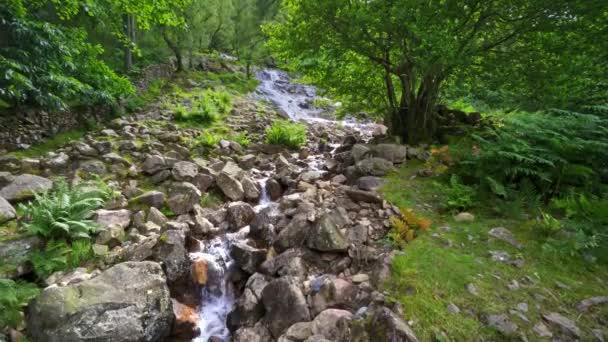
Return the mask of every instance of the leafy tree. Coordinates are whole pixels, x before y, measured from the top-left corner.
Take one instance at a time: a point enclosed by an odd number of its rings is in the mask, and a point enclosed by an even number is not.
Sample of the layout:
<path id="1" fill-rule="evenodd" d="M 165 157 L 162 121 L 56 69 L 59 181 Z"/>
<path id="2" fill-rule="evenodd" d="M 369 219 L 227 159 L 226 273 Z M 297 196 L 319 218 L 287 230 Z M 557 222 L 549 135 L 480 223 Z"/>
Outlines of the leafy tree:
<path id="1" fill-rule="evenodd" d="M 267 31 L 272 37 L 270 44 L 281 58 L 289 60 L 302 69 L 308 71 L 327 88 L 342 94 L 357 93 L 353 98 L 364 99 L 370 94 L 365 104 L 368 109 L 379 108 L 384 111 L 386 121 L 393 133 L 412 143 L 432 139 L 437 125 L 435 106 L 443 86 L 469 76 L 471 82 L 482 80 L 501 86 L 511 83 L 507 76 L 513 72 L 525 74 L 534 66 L 540 72 L 551 64 L 550 58 L 545 60 L 547 65 L 531 62 L 547 56 L 568 56 L 561 51 L 573 51 L 568 40 L 561 39 L 565 34 L 574 39 L 590 34 L 605 32 L 606 3 L 600 0 L 582 1 L 559 0 L 550 2 L 538 0 L 490 1 L 469 0 L 447 1 L 391 0 L 381 1 L 339 0 L 285 0 L 282 22 L 267 26 Z M 591 47 L 591 41 L 583 40 L 573 46 L 579 55 L 584 51 L 599 52 L 597 59 L 606 52 Z M 528 89 L 535 89 L 538 78 L 518 74 L 513 86 L 529 82 Z M 578 68 L 561 67 L 559 71 L 576 72 Z M 589 72 L 589 79 L 596 79 L 598 72 Z M 552 41 L 548 46 L 543 45 L 544 40 Z M 600 74 L 606 70 L 605 59 Z M 337 75 L 344 77 L 340 79 L 328 77 Z M 553 90 L 553 85 L 542 89 Z M 493 70 L 501 70 L 494 76 Z"/>

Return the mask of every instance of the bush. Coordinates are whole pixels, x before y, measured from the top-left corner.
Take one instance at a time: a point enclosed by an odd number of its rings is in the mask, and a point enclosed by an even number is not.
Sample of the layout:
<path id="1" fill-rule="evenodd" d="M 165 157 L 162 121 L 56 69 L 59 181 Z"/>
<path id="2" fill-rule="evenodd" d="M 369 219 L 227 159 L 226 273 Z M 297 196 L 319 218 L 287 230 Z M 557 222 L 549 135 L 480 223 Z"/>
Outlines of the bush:
<path id="1" fill-rule="evenodd" d="M 472 207 L 474 203 L 475 190 L 473 187 L 462 184 L 458 176 L 454 174 L 452 174 L 448 185 L 444 184 L 435 183 L 436 188 L 440 188 L 445 197 L 445 200 L 443 204 L 444 208 L 450 211 L 460 212 L 461 211 L 466 210 Z"/>
<path id="2" fill-rule="evenodd" d="M 35 284 L 22 282 L 18 282 L 8 279 L 0 279 L 0 331 L 3 331 L 5 327 L 15 327 L 21 324 L 22 318 L 22 311 L 29 301 L 37 296 L 40 291 Z"/>
<path id="3" fill-rule="evenodd" d="M 103 206 L 106 194 L 98 190 L 90 190 L 77 186 L 71 187 L 62 179 L 56 182 L 54 189 L 44 193 L 36 195 L 34 201 L 20 207 L 27 221 L 24 226 L 29 233 L 41 236 L 46 239 L 70 239 L 89 238 L 91 233 L 95 233 L 97 226 L 90 218 L 95 210 Z"/>
<path id="4" fill-rule="evenodd" d="M 606 153 L 608 149 L 608 123 L 602 116 L 554 110 L 547 113 L 515 113 L 506 117 L 502 126 L 494 127 L 483 134 L 473 136 L 479 145 L 478 151 L 469 155 L 459 166 L 457 171 L 462 179 L 477 183 L 499 196 L 508 198 L 511 191 L 517 190 L 522 183 L 530 182 L 546 200 L 574 189 L 583 189 L 592 193 L 600 188 L 601 178 L 608 161 Z"/>
<path id="5" fill-rule="evenodd" d="M 267 128 L 266 133 L 266 141 L 268 144 L 281 145 L 294 149 L 298 148 L 306 143 L 306 137 L 307 129 L 304 125 L 284 120 L 273 121 L 272 126 Z"/>

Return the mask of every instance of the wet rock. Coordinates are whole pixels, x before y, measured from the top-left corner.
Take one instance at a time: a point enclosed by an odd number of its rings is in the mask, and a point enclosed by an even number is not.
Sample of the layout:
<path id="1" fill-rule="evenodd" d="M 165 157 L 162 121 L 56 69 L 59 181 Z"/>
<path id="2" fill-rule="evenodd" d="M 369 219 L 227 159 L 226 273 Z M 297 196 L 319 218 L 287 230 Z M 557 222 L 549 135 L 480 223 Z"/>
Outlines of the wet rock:
<path id="1" fill-rule="evenodd" d="M 254 327 L 246 327 L 238 329 L 235 333 L 233 338 L 233 342 L 271 342 L 274 340 L 271 335 L 270 331 L 263 325 L 261 323 L 257 323 Z"/>
<path id="2" fill-rule="evenodd" d="M 243 187 L 245 199 L 249 201 L 255 202 L 259 200 L 261 194 L 255 182 L 248 177 L 243 177 L 241 181 L 241 183 Z"/>
<path id="3" fill-rule="evenodd" d="M 22 174 L 14 178 L 11 183 L 3 187 L 0 191 L 0 197 L 2 197 L 11 203 L 31 199 L 34 197 L 34 193 L 40 193 L 49 190 L 53 187 L 53 182 L 46 178 L 29 174 Z"/>
<path id="4" fill-rule="evenodd" d="M 198 166 L 194 163 L 186 161 L 181 161 L 174 164 L 172 171 L 173 178 L 177 181 L 183 181 L 190 182 L 197 176 L 198 172 Z"/>
<path id="5" fill-rule="evenodd" d="M 348 250 L 348 243 L 346 239 L 331 219 L 329 215 L 323 215 L 318 221 L 314 226 L 314 227 L 307 239 L 307 244 L 309 248 L 323 252 L 342 252 Z"/>
<path id="6" fill-rule="evenodd" d="M 141 195 L 135 197 L 129 200 L 129 205 L 134 206 L 145 205 L 143 206 L 157 208 L 159 209 L 163 207 L 165 202 L 165 193 L 158 191 L 149 191 Z"/>
<path id="7" fill-rule="evenodd" d="M 33 301 L 28 310 L 27 319 L 28 334 L 36 341 L 61 342 L 73 342 L 87 340 L 119 342 L 136 341 L 149 342 L 165 340 L 170 333 L 173 320 L 172 304 L 163 272 L 159 264 L 152 262 L 126 262 L 115 266 L 103 272 L 95 278 L 76 284 L 63 287 L 47 287 L 38 298 Z"/>
<path id="8" fill-rule="evenodd" d="M 176 300 L 172 299 L 173 310 L 175 318 L 171 335 L 171 339 L 174 339 L 188 341 L 192 340 L 200 334 L 200 329 L 197 327 L 200 319 L 196 309 L 186 305 L 182 304 Z"/>
<path id="9" fill-rule="evenodd" d="M 320 313 L 313 321 L 311 329 L 313 335 L 321 335 L 332 341 L 344 341 L 348 340 L 349 334 L 349 325 L 353 315 L 348 311 L 336 309 L 328 309 Z"/>
<path id="10" fill-rule="evenodd" d="M 266 183 L 266 188 L 271 199 L 271 200 L 275 201 L 279 199 L 283 194 L 283 190 L 282 187 L 279 182 L 274 179 L 269 179 Z"/>
<path id="11" fill-rule="evenodd" d="M 347 196 L 356 202 L 375 203 L 381 204 L 383 200 L 378 194 L 373 192 L 360 190 L 348 189 L 346 192 Z"/>
<path id="12" fill-rule="evenodd" d="M 230 224 L 232 230 L 236 231 L 248 225 L 255 219 L 256 215 L 254 210 L 252 206 L 247 203 L 243 202 L 232 202 L 228 207 L 228 215 L 227 217 Z"/>
<path id="13" fill-rule="evenodd" d="M 167 280 L 170 285 L 178 284 L 182 284 L 188 281 L 189 279 L 191 265 L 187 250 L 185 246 L 185 235 L 183 231 L 173 230 L 169 230 L 163 233 L 157 244 L 154 248 L 153 256 L 156 261 L 162 262 L 163 268 L 167 277 Z"/>
<path id="14" fill-rule="evenodd" d="M 208 277 L 209 265 L 207 260 L 203 258 L 199 258 L 192 261 L 192 273 L 194 280 L 196 284 L 202 286 L 206 285 L 208 281 Z"/>
<path id="15" fill-rule="evenodd" d="M 264 314 L 264 306 L 250 289 L 246 288 L 243 293 L 239 298 L 233 310 L 228 314 L 227 321 L 227 325 L 232 332 L 242 326 L 252 326 L 261 319 Z"/>
<path id="16" fill-rule="evenodd" d="M 267 250 L 263 249 L 257 249 L 249 245 L 244 242 L 237 242 L 233 244 L 230 254 L 233 258 L 238 266 L 245 271 L 251 274 L 255 273 L 260 265 L 266 260 Z"/>
<path id="17" fill-rule="evenodd" d="M 407 148 L 405 145 L 391 144 L 379 144 L 372 147 L 372 155 L 389 161 L 395 164 L 399 164 L 406 161 L 407 152 Z"/>
<path id="18" fill-rule="evenodd" d="M 245 195 L 243 187 L 241 183 L 237 179 L 225 172 L 221 172 L 218 176 L 216 180 L 217 185 L 218 185 L 226 197 L 227 197 L 233 201 L 242 201 Z"/>
<path id="19" fill-rule="evenodd" d="M 306 300 L 296 282 L 288 277 L 283 277 L 272 281 L 266 286 L 262 292 L 262 299 L 266 312 L 265 319 L 268 323 L 269 330 L 275 338 L 279 337 L 285 330 L 295 323 L 310 321 L 310 315 Z"/>
<path id="20" fill-rule="evenodd" d="M 502 335 L 509 336 L 514 334 L 518 331 L 518 326 L 510 320 L 506 314 L 500 314 L 498 315 L 487 315 L 486 319 L 488 326 L 492 327 L 499 331 Z"/>
<path id="21" fill-rule="evenodd" d="M 560 330 L 564 334 L 574 338 L 581 338 L 581 332 L 580 330 L 573 321 L 556 312 L 545 314 L 542 315 L 543 320 L 550 325 Z"/>
<path id="22" fill-rule="evenodd" d="M 15 209 L 7 200 L 0 196 L 0 224 L 12 220 L 16 218 L 16 213 Z"/>
<path id="23" fill-rule="evenodd" d="M 511 231 L 503 227 L 495 227 L 497 228 L 492 228 L 488 233 L 489 236 L 496 239 L 506 242 L 517 248 L 521 248 L 522 247 L 521 243 L 516 240 Z"/>
<path id="24" fill-rule="evenodd" d="M 169 190 L 169 194 L 168 205 L 173 212 L 178 215 L 190 213 L 189 212 L 193 209 L 194 205 L 198 204 L 202 195 L 200 191 L 193 184 L 185 182 L 180 183 L 174 183 Z"/>

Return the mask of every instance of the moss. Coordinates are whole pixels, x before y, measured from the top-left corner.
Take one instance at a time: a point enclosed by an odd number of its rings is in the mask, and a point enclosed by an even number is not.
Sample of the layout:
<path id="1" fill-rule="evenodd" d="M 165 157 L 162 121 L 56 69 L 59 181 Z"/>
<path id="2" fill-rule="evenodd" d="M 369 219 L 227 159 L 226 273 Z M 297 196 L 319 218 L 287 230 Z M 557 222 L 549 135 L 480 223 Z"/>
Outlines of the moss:
<path id="1" fill-rule="evenodd" d="M 47 139 L 42 142 L 33 145 L 27 149 L 18 151 L 12 152 L 8 154 L 19 158 L 28 158 L 39 157 L 44 155 L 49 152 L 54 151 L 63 146 L 71 142 L 81 139 L 88 131 L 85 129 L 76 129 L 57 134 L 51 138 Z"/>

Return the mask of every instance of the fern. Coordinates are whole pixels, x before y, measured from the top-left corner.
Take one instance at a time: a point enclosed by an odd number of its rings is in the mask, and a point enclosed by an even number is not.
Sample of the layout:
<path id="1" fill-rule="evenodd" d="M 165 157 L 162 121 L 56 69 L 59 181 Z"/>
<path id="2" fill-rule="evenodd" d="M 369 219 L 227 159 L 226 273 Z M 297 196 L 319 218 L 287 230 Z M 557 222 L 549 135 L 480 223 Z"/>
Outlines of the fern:
<path id="1" fill-rule="evenodd" d="M 29 301 L 38 295 L 39 290 L 33 283 L 18 282 L 8 279 L 4 279 L 0 278 L 0 331 L 7 327 L 16 327 L 22 323 L 22 311 Z"/>
<path id="2" fill-rule="evenodd" d="M 71 250 L 69 246 L 63 241 L 55 241 L 53 240 L 48 242 L 44 250 L 38 251 L 34 251 L 30 254 L 29 259 L 34 269 L 36 276 L 40 279 L 45 279 L 53 273 L 57 271 L 61 271 L 66 269 L 70 266 L 68 261 Z"/>
<path id="3" fill-rule="evenodd" d="M 41 236 L 46 239 L 72 239 L 89 238 L 97 229 L 97 224 L 90 219 L 95 210 L 103 206 L 107 195 L 96 189 L 91 190 L 80 187 L 70 188 L 64 179 L 60 179 L 56 183 L 53 190 L 40 194 L 36 194 L 34 201 L 20 207 L 27 221 L 24 226 L 29 233 Z"/>

